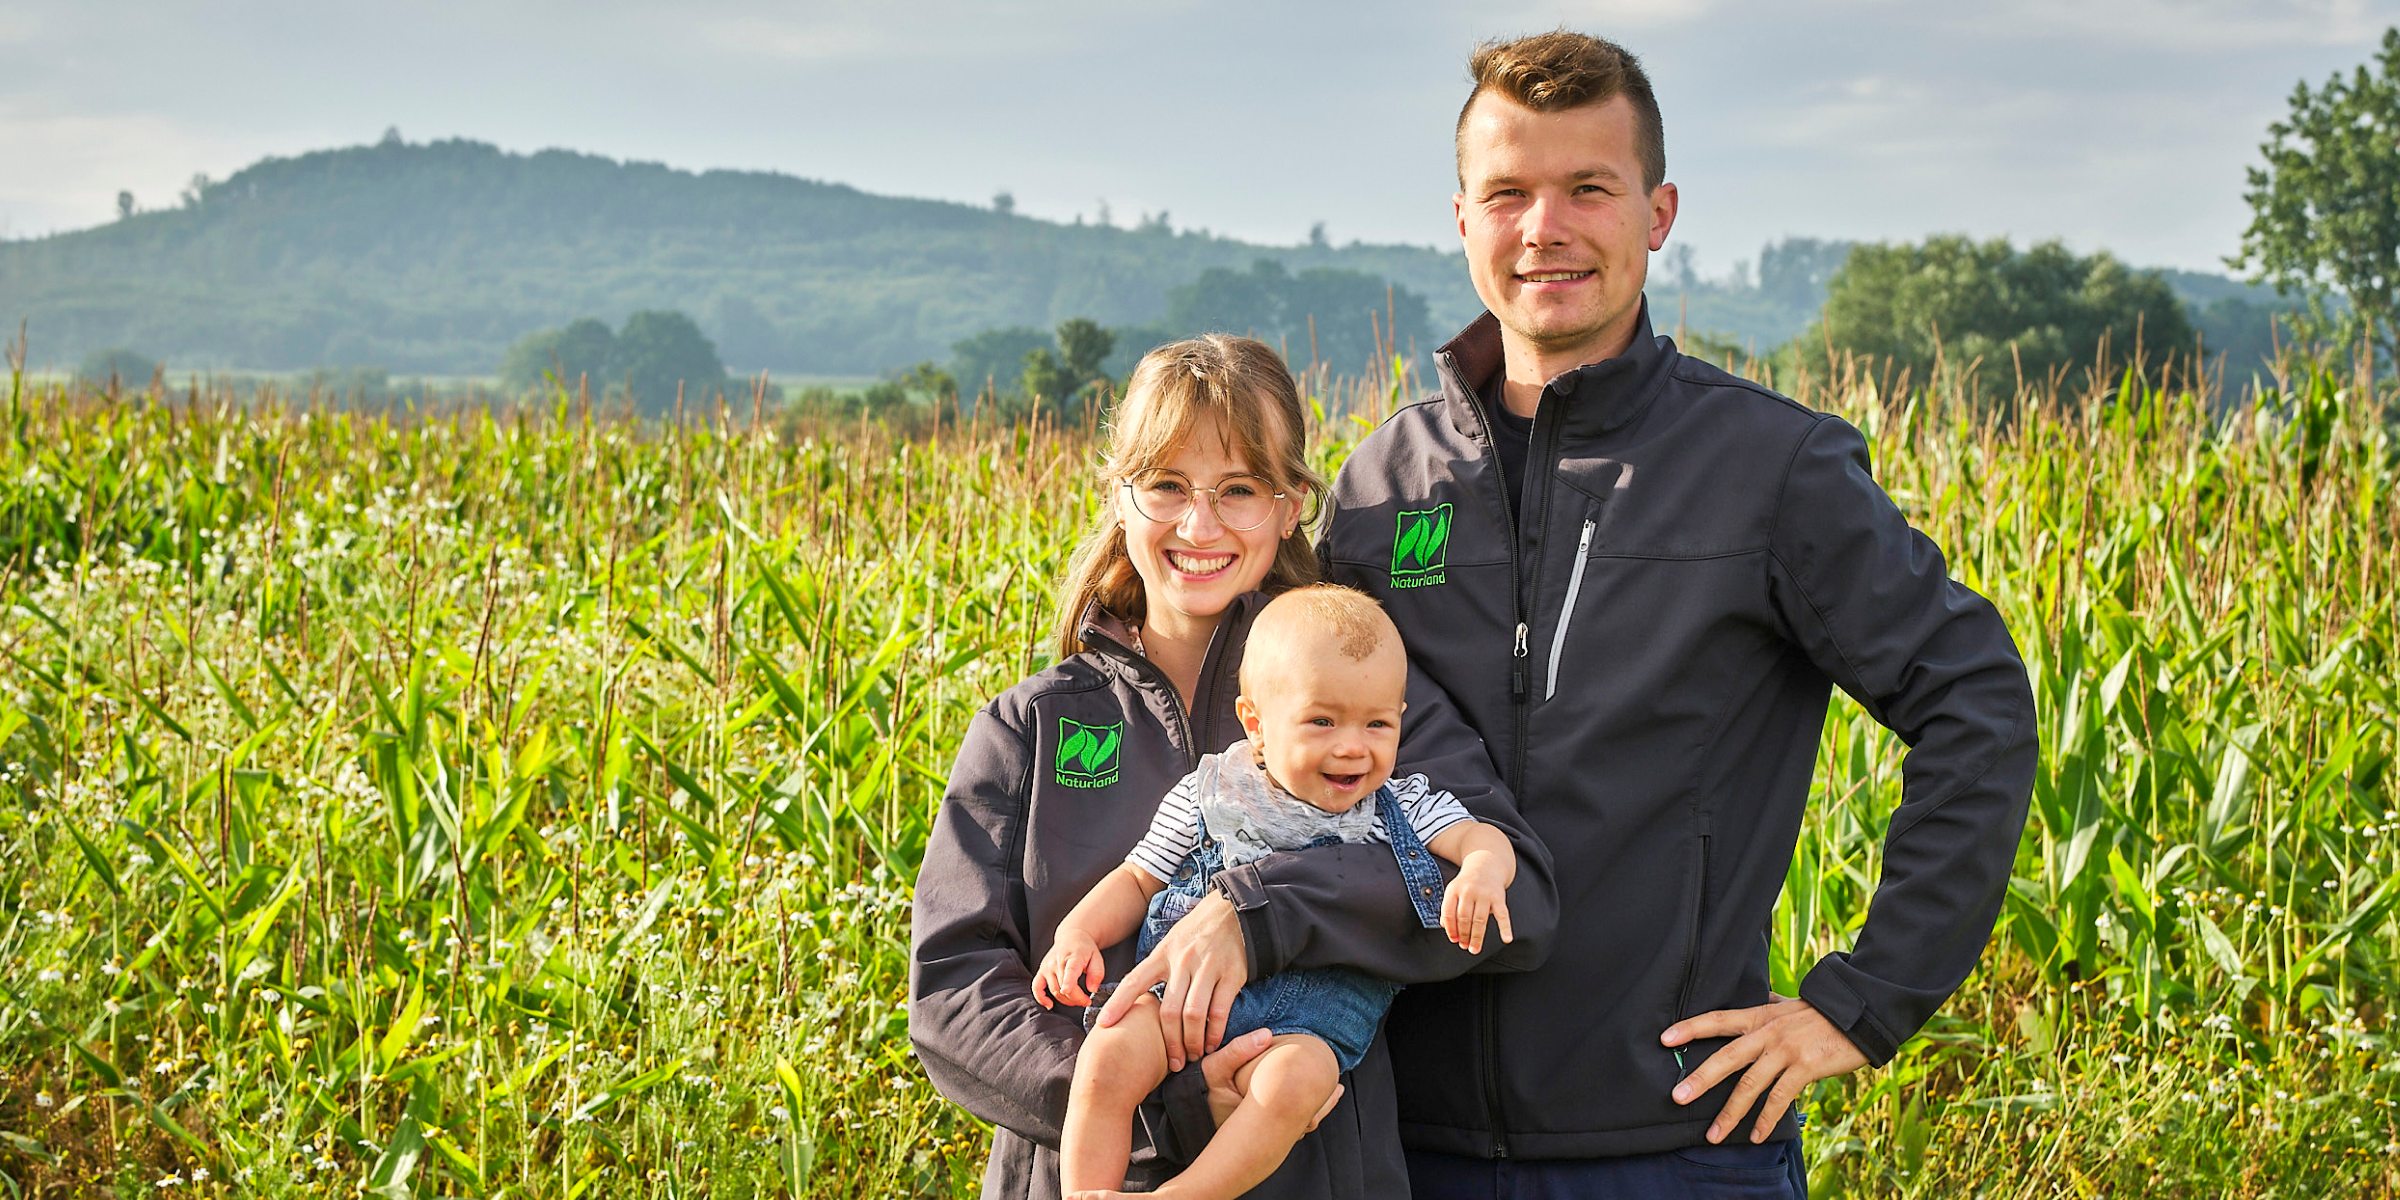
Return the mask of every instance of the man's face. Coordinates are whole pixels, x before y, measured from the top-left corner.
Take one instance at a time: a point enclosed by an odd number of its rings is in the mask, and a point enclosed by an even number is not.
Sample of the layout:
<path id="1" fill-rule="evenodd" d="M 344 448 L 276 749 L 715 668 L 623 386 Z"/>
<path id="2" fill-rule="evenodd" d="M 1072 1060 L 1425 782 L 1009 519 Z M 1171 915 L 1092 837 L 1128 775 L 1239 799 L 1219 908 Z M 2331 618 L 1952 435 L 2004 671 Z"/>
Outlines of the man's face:
<path id="1" fill-rule="evenodd" d="M 1455 212 L 1475 290 L 1505 328 L 1543 354 L 1614 354 L 1628 341 L 1639 309 L 1648 253 L 1663 246 L 1676 212 L 1676 189 L 1669 183 L 1645 192 L 1635 140 L 1635 109 L 1625 97 L 1554 113 L 1537 113 L 1491 91 L 1476 98 L 1458 140 L 1462 191 L 1454 197 Z"/>

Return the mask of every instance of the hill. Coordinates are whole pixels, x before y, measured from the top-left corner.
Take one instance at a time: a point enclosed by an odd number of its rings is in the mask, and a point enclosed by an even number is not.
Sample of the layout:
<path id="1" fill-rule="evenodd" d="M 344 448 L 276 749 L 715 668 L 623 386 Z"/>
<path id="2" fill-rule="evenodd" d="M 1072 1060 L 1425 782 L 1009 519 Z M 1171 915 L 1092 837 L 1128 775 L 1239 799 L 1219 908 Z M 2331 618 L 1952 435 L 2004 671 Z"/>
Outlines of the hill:
<path id="1" fill-rule="evenodd" d="M 1266 246 L 1169 226 L 1162 212 L 1131 228 L 1052 222 L 959 203 L 873 195 L 848 186 L 765 172 L 687 171 L 560 150 L 521 155 L 467 140 L 411 144 L 389 136 L 381 143 L 264 160 L 194 192 L 183 206 L 45 238 L 0 244 L 0 317 L 29 320 L 36 362 L 68 363 L 101 346 L 130 346 L 180 367 L 227 366 L 278 369 L 364 363 L 409 373 L 488 373 L 514 338 L 588 314 L 614 322 L 641 308 L 679 308 L 695 316 L 732 366 L 811 374 L 869 374 L 909 361 L 948 358 L 951 343 L 989 327 L 1048 326 L 1081 315 L 1112 325 L 1150 325 L 1165 316 L 1169 293 L 1215 267 L 1245 271 L 1264 258 L 1295 272 L 1324 267 L 1376 276 L 1424 297 L 1432 330 L 1453 329 L 1480 311 L 1457 256 L 1417 246 Z"/>
<path id="2" fill-rule="evenodd" d="M 1249 294 L 1279 271 L 1317 274 L 1282 287 L 1286 310 L 1309 290 L 1347 314 L 1315 321 L 1325 358 L 1346 370 L 1363 362 L 1372 344 L 1366 303 L 1396 285 L 1402 343 L 1424 352 L 1481 311 L 1457 254 L 1411 245 L 1263 245 L 1170 226 L 1164 212 L 1127 227 L 1045 221 L 994 207 L 877 195 L 844 185 L 767 172 L 682 170 L 555 149 L 521 155 L 465 139 L 413 144 L 388 135 L 381 143 L 268 159 L 188 193 L 183 206 L 45 238 L 0 243 L 0 319 L 29 321 L 35 363 L 65 365 L 103 347 L 129 347 L 177 368 L 302 369 L 364 365 L 404 374 L 489 374 L 518 337 L 589 315 L 614 324 L 638 309 L 677 308 L 694 316 L 731 368 L 806 375 L 872 375 L 918 360 L 953 361 L 952 345 L 978 334 L 1002 349 L 989 368 L 1002 376 L 1059 321 L 1080 315 L 1126 331 L 1122 358 L 1199 318 L 1213 327 L 1246 302 L 1244 326 L 1284 340 L 1295 359 L 1308 358 L 1304 313 L 1271 320 Z M 1657 325 L 1766 352 L 1814 320 L 1850 243 L 1789 237 L 1721 280 L 1698 278 L 1680 246 L 1653 262 L 1650 289 Z M 2267 315 L 2296 302 L 2214 274 L 2165 272 L 2210 346 L 2245 371 L 2273 345 Z"/>

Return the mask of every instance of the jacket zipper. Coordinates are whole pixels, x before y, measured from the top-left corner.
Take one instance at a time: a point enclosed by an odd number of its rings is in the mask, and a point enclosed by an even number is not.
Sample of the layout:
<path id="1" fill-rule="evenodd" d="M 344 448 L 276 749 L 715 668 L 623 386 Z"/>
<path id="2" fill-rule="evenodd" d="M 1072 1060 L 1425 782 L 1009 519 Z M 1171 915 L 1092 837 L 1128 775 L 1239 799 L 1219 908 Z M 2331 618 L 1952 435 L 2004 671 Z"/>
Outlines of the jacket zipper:
<path id="1" fill-rule="evenodd" d="M 1555 695 L 1558 674 L 1564 643 L 1578 596 L 1596 526 L 1596 520 L 1587 518 L 1583 523 L 1572 571 L 1555 630 L 1548 663 L 1547 680 L 1543 698 L 1546 702 Z M 1524 636 L 1520 625 L 1520 646 Z"/>
<path id="2" fill-rule="evenodd" d="M 1215 669 L 1223 651 L 1224 625 L 1222 619 L 1212 634 L 1210 646 L 1204 654 L 1203 664 L 1191 707 L 1184 706 L 1171 680 L 1150 659 L 1087 625 L 1081 632 L 1085 641 L 1105 640 L 1116 649 L 1118 656 L 1130 662 L 1137 674 L 1145 675 L 1155 683 L 1170 700 L 1177 719 L 1177 727 L 1182 736 L 1187 771 L 1196 768 L 1203 753 L 1195 734 L 1191 710 L 1210 711 L 1209 700 L 1220 671 Z"/>
<path id="3" fill-rule="evenodd" d="M 1512 606 L 1516 620 L 1511 655 L 1511 689 L 1515 739 L 1508 781 L 1513 792 L 1522 797 L 1528 755 L 1527 744 L 1530 717 L 1529 604 L 1525 586 L 1528 576 L 1538 578 L 1538 551 L 1530 566 L 1521 558 L 1521 531 L 1516 506 L 1509 501 L 1511 481 L 1496 449 L 1494 424 L 1483 410 L 1483 399 L 1474 389 L 1461 386 L 1472 402 L 1502 495 L 1500 509 L 1507 522 L 1512 584 Z M 1496 981 L 1489 974 L 1477 976 L 1480 1037 L 1486 1106 L 1494 1124 L 1490 1157 L 1501 1159 L 1509 1158 L 1504 1111 L 1497 1068 L 1497 1032 L 1494 1018 Z M 1528 448 L 1528 477 L 1541 477 L 1546 460 L 1541 411 L 1538 403 L 1532 444 Z M 1442 354 L 1454 383 L 1462 383 L 1454 356 Z M 1547 488 L 1540 497 L 1542 517 L 1547 521 Z"/>

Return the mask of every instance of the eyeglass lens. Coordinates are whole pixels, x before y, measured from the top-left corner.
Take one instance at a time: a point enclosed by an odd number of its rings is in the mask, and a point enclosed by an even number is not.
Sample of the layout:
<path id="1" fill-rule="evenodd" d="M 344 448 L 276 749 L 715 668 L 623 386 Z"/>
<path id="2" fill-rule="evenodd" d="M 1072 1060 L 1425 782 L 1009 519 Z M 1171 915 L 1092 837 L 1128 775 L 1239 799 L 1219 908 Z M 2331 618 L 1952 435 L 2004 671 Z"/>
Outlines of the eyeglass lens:
<path id="1" fill-rule="evenodd" d="M 1196 493 L 1209 493 L 1218 521 L 1232 530 L 1253 529 L 1270 518 L 1277 495 L 1271 483 L 1261 477 L 1242 475 L 1225 477 L 1215 488 L 1197 488 L 1178 473 L 1154 469 L 1135 475 L 1127 484 L 1137 508 L 1148 519 L 1162 523 L 1178 523 L 1189 513 Z"/>

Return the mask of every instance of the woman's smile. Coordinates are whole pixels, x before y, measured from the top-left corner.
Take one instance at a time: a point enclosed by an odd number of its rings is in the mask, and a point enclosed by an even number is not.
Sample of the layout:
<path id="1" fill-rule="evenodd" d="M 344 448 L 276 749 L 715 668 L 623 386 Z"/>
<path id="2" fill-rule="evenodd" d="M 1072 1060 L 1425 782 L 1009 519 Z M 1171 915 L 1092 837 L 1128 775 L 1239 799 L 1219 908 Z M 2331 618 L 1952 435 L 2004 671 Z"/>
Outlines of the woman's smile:
<path id="1" fill-rule="evenodd" d="M 1177 571 L 1198 581 L 1212 579 L 1230 567 L 1240 556 L 1226 551 L 1203 551 L 1168 549 L 1165 554 L 1171 566 Z"/>

